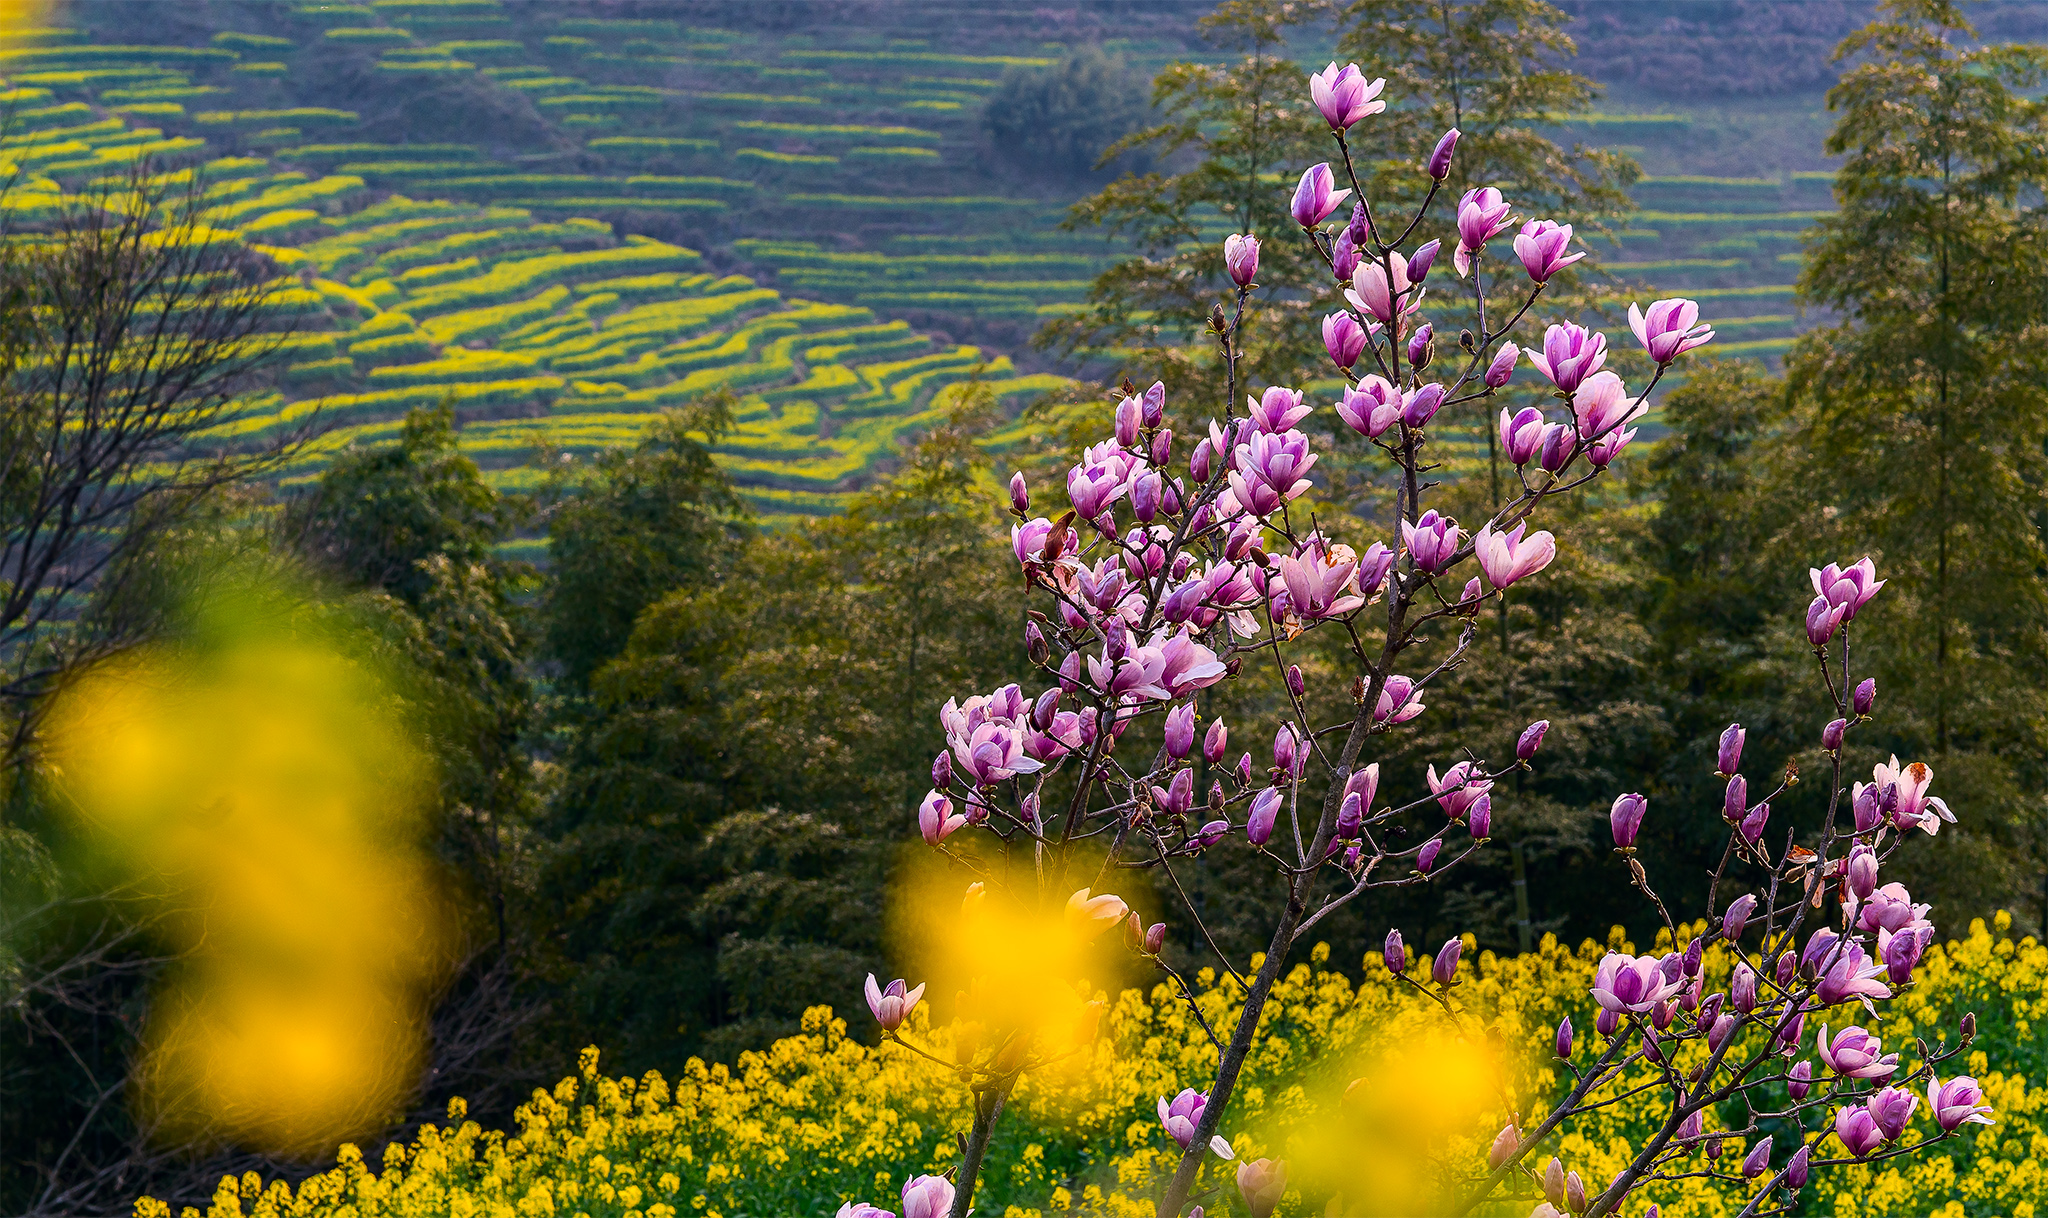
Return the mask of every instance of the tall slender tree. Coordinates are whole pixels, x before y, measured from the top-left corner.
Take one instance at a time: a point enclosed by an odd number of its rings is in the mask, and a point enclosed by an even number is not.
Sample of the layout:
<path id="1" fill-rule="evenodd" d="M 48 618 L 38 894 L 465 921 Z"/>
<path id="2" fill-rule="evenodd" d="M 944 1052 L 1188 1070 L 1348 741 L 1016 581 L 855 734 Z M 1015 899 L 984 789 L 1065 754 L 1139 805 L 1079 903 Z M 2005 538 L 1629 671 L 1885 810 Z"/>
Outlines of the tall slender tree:
<path id="1" fill-rule="evenodd" d="M 2007 891 L 2035 889 L 2044 823 L 2037 791 L 2048 776 L 2048 502 L 2048 213 L 2048 107 L 2037 94 L 2048 74 L 2048 46 L 1979 44 L 1958 5 L 1947 0 L 1891 0 L 1877 20 L 1844 41 L 1837 56 L 1851 64 L 1827 100 L 1839 118 L 1826 150 L 1845 159 L 1834 184 L 1840 210 L 1815 228 L 1800 286 L 1806 303 L 1834 310 L 1841 321 L 1808 336 L 1789 363 L 1800 414 L 1793 442 L 1815 458 L 1805 468 L 1821 495 L 1806 529 L 1829 537 L 1846 560 L 1868 547 L 1880 554 L 1902 603 L 1883 623 L 1883 655 L 1898 657 L 1881 682 L 1909 713 L 1900 742 L 1967 785 L 1973 825 L 2004 824 L 2004 840 L 1976 842 L 1987 878 L 2003 870 Z"/>

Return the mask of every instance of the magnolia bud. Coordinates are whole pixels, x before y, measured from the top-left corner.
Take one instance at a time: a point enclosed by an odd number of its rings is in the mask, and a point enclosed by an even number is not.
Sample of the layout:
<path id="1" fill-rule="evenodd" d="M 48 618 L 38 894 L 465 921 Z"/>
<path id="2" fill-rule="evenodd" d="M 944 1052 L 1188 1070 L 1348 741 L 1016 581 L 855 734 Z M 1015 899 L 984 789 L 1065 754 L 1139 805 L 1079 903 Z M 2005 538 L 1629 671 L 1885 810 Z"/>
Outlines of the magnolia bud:
<path id="1" fill-rule="evenodd" d="M 1146 931 L 1143 944 L 1144 952 L 1149 955 L 1157 955 L 1163 946 L 1166 934 L 1166 925 L 1162 922 L 1153 925 Z"/>
<path id="2" fill-rule="evenodd" d="M 1847 719 L 1838 718 L 1831 721 L 1824 727 L 1821 738 L 1823 749 L 1829 752 L 1837 752 L 1843 747 Z"/>
<path id="3" fill-rule="evenodd" d="M 1739 831 L 1744 840 L 1754 846 L 1759 841 L 1766 826 L 1771 812 L 1770 804 L 1766 801 L 1758 804 L 1749 810 L 1742 820 Z"/>
<path id="4" fill-rule="evenodd" d="M 1153 429 L 1160 426 L 1164 418 L 1164 408 L 1165 388 L 1162 381 L 1157 381 L 1143 393 L 1141 399 L 1141 418 L 1145 429 Z"/>
<path id="5" fill-rule="evenodd" d="M 1717 773 L 1724 776 L 1733 776 L 1738 768 L 1746 736 L 1746 730 L 1738 723 L 1731 723 L 1720 736 L 1717 758 Z"/>
<path id="6" fill-rule="evenodd" d="M 1809 1145 L 1802 1145 L 1791 1157 L 1781 1176 L 1781 1181 L 1788 1189 L 1797 1190 L 1805 1186 L 1809 1179 L 1811 1150 Z"/>
<path id="7" fill-rule="evenodd" d="M 1173 433 L 1171 429 L 1162 429 L 1154 436 L 1151 447 L 1151 458 L 1153 465 L 1162 469 L 1169 465 L 1172 453 Z"/>
<path id="8" fill-rule="evenodd" d="M 1432 979 L 1439 985 L 1449 985 L 1455 978 L 1457 967 L 1463 948 L 1462 937 L 1453 937 L 1445 943 L 1433 959 L 1432 966 Z"/>
<path id="9" fill-rule="evenodd" d="M 1442 843 L 1440 839 L 1432 839 L 1423 846 L 1418 855 L 1416 866 L 1417 871 L 1424 875 L 1429 874 L 1441 850 Z"/>
<path id="10" fill-rule="evenodd" d="M 1033 704 L 1031 712 L 1031 721 L 1034 727 L 1041 732 L 1049 730 L 1052 725 L 1062 697 L 1062 691 L 1056 686 L 1041 693 Z"/>
<path id="11" fill-rule="evenodd" d="M 1852 847 L 1847 863 L 1847 880 L 1849 888 L 1858 901 L 1867 900 L 1875 890 L 1879 866 L 1876 854 L 1868 844 L 1859 841 Z"/>
<path id="12" fill-rule="evenodd" d="M 1612 836 L 1617 849 L 1630 850 L 1634 848 L 1647 808 L 1647 798 L 1639 793 L 1629 793 L 1617 797 L 1610 811 L 1610 824 Z"/>
<path id="13" fill-rule="evenodd" d="M 1573 1027 L 1568 1014 L 1560 1022 L 1556 1030 L 1555 1041 L 1555 1054 L 1559 1059 L 1566 1060 L 1571 1059 L 1573 1048 Z"/>
<path id="14" fill-rule="evenodd" d="M 1707 1041 L 1710 1052 L 1718 1052 L 1738 1025 L 1738 1017 L 1732 1014 L 1721 1014 L 1713 1022 L 1708 1032 Z"/>
<path id="15" fill-rule="evenodd" d="M 1603 1036 L 1611 1039 L 1621 1026 L 1619 1012 L 1613 1009 L 1603 1007 L 1596 1016 L 1596 1032 Z"/>
<path id="16" fill-rule="evenodd" d="M 1384 943 L 1383 958 L 1390 972 L 1398 975 L 1404 971 L 1406 966 L 1405 947 L 1402 936 L 1397 928 L 1389 931 Z"/>
<path id="17" fill-rule="evenodd" d="M 1543 1185 L 1545 1196 L 1552 1206 L 1563 1206 L 1565 1198 L 1565 1173 L 1561 1161 L 1553 1156 L 1549 1161 L 1545 1174 Z"/>
<path id="18" fill-rule="evenodd" d="M 1025 644 L 1028 658 L 1035 665 L 1044 664 L 1049 655 L 1049 645 L 1037 621 L 1033 620 L 1027 623 L 1025 634 Z"/>
<path id="19" fill-rule="evenodd" d="M 1584 1183 L 1575 1171 L 1567 1172 L 1566 1187 L 1566 1206 L 1574 1215 L 1583 1214 L 1587 1208 L 1588 1203 Z"/>
<path id="20" fill-rule="evenodd" d="M 1745 894 L 1731 904 L 1724 914 L 1722 926 L 1723 937 L 1731 942 L 1739 939 L 1750 915 L 1757 903 L 1757 898 L 1752 894 Z"/>
<path id="21" fill-rule="evenodd" d="M 1305 681 L 1298 665 L 1290 665 L 1286 672 L 1286 679 L 1287 687 L 1294 696 L 1298 698 L 1305 694 Z"/>
<path id="22" fill-rule="evenodd" d="M 950 787 L 953 779 L 953 764 L 950 752 L 941 751 L 934 759 L 931 770 L 932 784 L 935 789 L 943 791 Z"/>
<path id="23" fill-rule="evenodd" d="M 1409 259 L 1407 265 L 1407 274 L 1411 284 L 1419 284 L 1423 282 L 1430 270 L 1441 246 L 1440 240 L 1432 240 L 1418 249 Z"/>
<path id="24" fill-rule="evenodd" d="M 1852 700 L 1852 712 L 1860 717 L 1869 715 L 1873 709 L 1876 689 L 1875 678 L 1866 678 L 1855 687 Z"/>
<path id="25" fill-rule="evenodd" d="M 1193 747 L 1195 710 L 1192 704 L 1180 704 L 1167 712 L 1164 728 L 1164 743 L 1169 755 L 1176 761 L 1186 757 Z"/>
<path id="26" fill-rule="evenodd" d="M 1550 725 L 1549 720 L 1542 720 L 1531 724 L 1524 730 L 1517 742 L 1516 755 L 1519 761 L 1528 761 L 1536 754 Z"/>
<path id="27" fill-rule="evenodd" d="M 1203 754 L 1206 761 L 1211 765 L 1220 764 L 1227 750 L 1228 730 L 1223 720 L 1215 719 L 1204 736 Z"/>
<path id="28" fill-rule="evenodd" d="M 1359 794 L 1354 792 L 1343 797 L 1336 823 L 1336 837 L 1346 841 L 1357 838 L 1362 828 L 1363 816 L 1363 805 Z"/>
<path id="29" fill-rule="evenodd" d="M 1771 1135 L 1766 1135 L 1751 1151 L 1745 1158 L 1741 1170 L 1745 1178 L 1754 1179 L 1768 1169 L 1773 1139 Z"/>
<path id="30" fill-rule="evenodd" d="M 1496 353 L 1483 376 L 1484 383 L 1490 388 L 1499 389 L 1506 385 L 1511 378 L 1519 355 L 1519 350 L 1513 343 L 1503 343 Z"/>
<path id="31" fill-rule="evenodd" d="M 1745 963 L 1736 965 L 1731 979 L 1730 994 L 1730 1004 L 1737 1010 L 1747 1014 L 1756 1008 L 1758 979 L 1756 973 Z"/>
<path id="32" fill-rule="evenodd" d="M 1452 160 L 1455 147 L 1462 133 L 1456 128 L 1450 128 L 1439 140 L 1426 164 L 1426 171 L 1433 180 L 1441 182 L 1447 177 Z"/>
<path id="33" fill-rule="evenodd" d="M 1788 1080 L 1788 1090 L 1792 1099 L 1798 1101 L 1805 1099 L 1809 1092 L 1813 1070 L 1811 1062 L 1802 1060 L 1790 1069 Z"/>
<path id="34" fill-rule="evenodd" d="M 1774 978 L 1778 986 L 1782 988 L 1789 984 L 1798 966 L 1798 958 L 1794 952 L 1787 950 L 1779 955 L 1775 964 Z"/>
<path id="35" fill-rule="evenodd" d="M 1140 401 L 1135 397 L 1126 397 L 1119 404 L 1115 412 L 1115 436 L 1119 445 L 1127 448 L 1135 444 L 1139 438 L 1141 419 L 1140 415 L 1141 407 Z"/>
<path id="36" fill-rule="evenodd" d="M 1475 839 L 1484 840 L 1490 838 L 1491 804 L 1490 794 L 1482 794 L 1468 810 L 1466 819 L 1469 831 Z"/>
<path id="37" fill-rule="evenodd" d="M 1197 483 L 1205 483 L 1209 480 L 1212 470 L 1212 462 L 1213 446 L 1211 441 L 1205 437 L 1199 441 L 1190 458 L 1190 474 Z"/>
<path id="38" fill-rule="evenodd" d="M 1059 670 L 1059 679 L 1060 687 L 1065 693 L 1076 693 L 1080 686 L 1079 677 L 1081 669 L 1081 658 L 1079 652 L 1070 652 L 1063 660 Z"/>
<path id="39" fill-rule="evenodd" d="M 1695 937 L 1689 944 L 1682 958 L 1681 971 L 1686 978 L 1697 978 L 1702 971 L 1703 955 L 1703 941 Z"/>
<path id="40" fill-rule="evenodd" d="M 1733 774 L 1728 780 L 1724 793 L 1723 818 L 1730 824 L 1735 824 L 1740 822 L 1747 807 L 1746 790 L 1746 780 L 1741 774 Z"/>
<path id="41" fill-rule="evenodd" d="M 1408 358 L 1413 368 L 1419 371 L 1427 367 L 1433 357 L 1434 348 L 1432 324 L 1425 322 L 1411 335 L 1407 348 Z"/>

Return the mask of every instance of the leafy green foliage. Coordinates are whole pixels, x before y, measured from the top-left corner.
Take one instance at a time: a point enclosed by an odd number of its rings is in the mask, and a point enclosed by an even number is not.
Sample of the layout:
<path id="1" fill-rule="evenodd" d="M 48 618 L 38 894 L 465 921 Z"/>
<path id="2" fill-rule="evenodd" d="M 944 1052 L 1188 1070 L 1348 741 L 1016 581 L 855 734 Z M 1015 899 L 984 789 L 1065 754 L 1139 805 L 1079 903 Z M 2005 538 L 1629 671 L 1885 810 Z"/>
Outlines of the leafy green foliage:
<path id="1" fill-rule="evenodd" d="M 1148 106 L 1143 82 L 1121 62 L 1104 54 L 1099 48 L 1086 47 L 1045 68 L 1012 68 L 985 104 L 982 122 L 999 155 L 1023 169 L 1079 178 L 1095 172 L 1106 151 L 1145 120 Z"/>

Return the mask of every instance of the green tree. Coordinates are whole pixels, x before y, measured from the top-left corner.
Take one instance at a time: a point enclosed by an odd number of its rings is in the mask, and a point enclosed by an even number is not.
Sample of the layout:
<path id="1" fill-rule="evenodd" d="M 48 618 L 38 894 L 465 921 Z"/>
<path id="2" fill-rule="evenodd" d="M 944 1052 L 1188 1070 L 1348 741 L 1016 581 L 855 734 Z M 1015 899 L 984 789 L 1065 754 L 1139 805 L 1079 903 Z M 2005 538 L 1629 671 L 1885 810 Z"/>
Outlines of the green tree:
<path id="1" fill-rule="evenodd" d="M 793 1029 L 805 1005 L 855 991 L 863 972 L 879 968 L 880 929 L 871 912 L 918 796 L 928 784 L 937 709 L 946 697 L 995 687 L 1014 658 L 1017 623 L 995 593 L 1012 570 L 991 510 L 985 463 L 972 440 L 994 417 L 993 399 L 974 387 L 953 393 L 954 417 L 911 448 L 900 471 L 854 499 L 845 515 L 753 542 L 719 583 L 680 587 L 643 609 L 624 652 L 595 672 L 546 829 L 558 844 L 542 882 L 562 938 L 567 1017 L 581 1035 L 600 1032 L 631 1061 L 653 1064 L 686 1052 L 732 1053 Z"/>
<path id="2" fill-rule="evenodd" d="M 736 400 L 728 390 L 656 416 L 634 448 L 606 451 L 586 470 L 559 477 L 552 489 L 570 496 L 555 508 L 549 527 L 552 577 L 541 601 L 545 653 L 560 664 L 569 688 L 582 690 L 598 667 L 624 649 L 641 609 L 677 588 L 710 585 L 723 575 L 752 529 L 745 506 L 712 458 L 709 446 L 731 426 Z"/>
<path id="3" fill-rule="evenodd" d="M 1187 61 L 1170 64 L 1154 78 L 1152 102 L 1162 121 L 1123 138 L 1110 153 L 1145 151 L 1159 163 L 1193 162 L 1182 172 L 1129 173 L 1073 207 L 1064 227 L 1103 229 L 1129 242 L 1133 253 L 1096 277 L 1086 312 L 1048 324 L 1035 342 L 1070 355 L 1129 348 L 1136 367 L 1159 370 L 1172 390 L 1190 392 L 1209 383 L 1206 350 L 1183 350 L 1206 326 L 1211 308 L 1229 289 L 1219 242 L 1205 238 L 1218 212 L 1232 231 L 1269 238 L 1261 255 L 1259 306 L 1277 321 L 1256 332 L 1246 374 L 1275 383 L 1294 383 L 1317 344 L 1304 294 L 1327 284 L 1328 268 L 1318 269 L 1287 210 L 1292 176 L 1328 156 L 1327 138 L 1309 101 L 1305 77 L 1288 48 L 1289 32 L 1328 21 L 1332 6 L 1308 0 L 1230 0 L 1196 23 L 1205 40 L 1242 56 L 1221 66 Z"/>
<path id="4" fill-rule="evenodd" d="M 1820 555 L 1853 561 L 1869 548 L 1889 578 L 1884 607 L 1867 628 L 1901 754 L 1928 760 L 1960 813 L 1969 866 L 1943 851 L 1953 886 L 1929 876 L 1930 895 L 1972 909 L 2015 899 L 2037 887 L 2045 824 L 2038 793 L 2048 776 L 2048 548 L 2042 532 L 2048 504 L 2048 238 L 2048 107 L 2037 96 L 2048 71 L 2048 47 L 1978 44 L 1958 5 L 1941 0 L 1896 0 L 1838 50 L 1851 65 L 1827 100 L 1840 116 L 1826 150 L 1845 159 L 1834 183 L 1839 209 L 1814 230 L 1800 287 L 1806 303 L 1834 310 L 1842 320 L 1810 335 L 1794 352 L 1789 371 L 1799 412 L 1795 438 L 1817 501 L 1801 524 Z"/>
<path id="5" fill-rule="evenodd" d="M 984 105 L 983 125 L 1000 156 L 1023 169 L 1052 173 L 1070 179 L 1093 175 L 1105 151 L 1144 121 L 1148 105 L 1144 83 L 1120 60 L 1104 54 L 1099 47 L 1090 46 L 1069 53 L 1054 65 L 1036 69 L 1011 69 Z"/>

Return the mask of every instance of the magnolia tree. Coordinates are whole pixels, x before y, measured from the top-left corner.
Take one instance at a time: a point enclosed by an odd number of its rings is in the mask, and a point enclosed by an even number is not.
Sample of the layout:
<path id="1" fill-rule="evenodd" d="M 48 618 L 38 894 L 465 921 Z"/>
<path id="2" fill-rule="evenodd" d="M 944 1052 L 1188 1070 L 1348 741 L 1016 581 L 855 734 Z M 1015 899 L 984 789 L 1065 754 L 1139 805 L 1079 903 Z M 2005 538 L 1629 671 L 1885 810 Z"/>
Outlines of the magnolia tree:
<path id="1" fill-rule="evenodd" d="M 1160 1121 L 1184 1153 L 1156 1201 L 1161 1218 L 1184 1213 L 1206 1157 L 1232 1158 L 1227 1117 L 1261 1014 L 1294 946 L 1321 922 L 1373 890 L 1418 884 L 1455 867 L 1487 842 L 1494 782 L 1536 759 L 1548 724 L 1534 722 L 1499 756 L 1474 745 L 1411 793 L 1382 791 L 1374 742 L 1424 714 L 1431 687 L 1454 674 L 1487 604 L 1553 561 L 1554 536 L 1530 528 L 1551 501 L 1596 482 L 1628 447 L 1647 404 L 1604 367 L 1606 337 L 1571 323 L 1553 324 L 1526 354 L 1506 339 L 1561 270 L 1579 259 L 1570 225 L 1518 218 L 1497 189 L 1471 190 L 1456 205 L 1455 296 L 1469 296 L 1472 321 L 1447 362 L 1419 310 L 1441 241 L 1418 242 L 1460 137 L 1449 130 L 1423 165 L 1434 187 L 1412 217 L 1377 216 L 1359 185 L 1347 135 L 1383 106 L 1380 83 L 1333 64 L 1308 82 L 1340 155 L 1303 173 L 1290 211 L 1349 303 L 1322 325 L 1329 356 L 1348 382 L 1334 414 L 1391 462 L 1399 534 L 1350 544 L 1326 534 L 1293 507 L 1317 462 L 1301 391 L 1269 386 L 1237 412 L 1237 364 L 1260 256 L 1257 236 L 1231 235 L 1222 251 L 1235 296 L 1212 312 L 1226 407 L 1180 465 L 1160 384 L 1117 405 L 1113 432 L 1067 473 L 1065 510 L 1034 518 L 1023 476 L 1011 480 L 1014 553 L 1035 599 L 1023 642 L 1046 687 L 1034 695 L 1015 685 L 945 704 L 946 746 L 916 817 L 924 840 L 975 873 L 963 919 L 996 902 L 1058 906 L 1084 935 L 1126 924 L 1131 949 L 1167 973 L 1200 1019 L 1193 989 L 1158 956 L 1165 935 L 1101 888 L 1119 868 L 1155 868 L 1160 889 L 1188 903 L 1178 873 L 1218 849 L 1249 849 L 1272 869 L 1271 944 L 1251 977 L 1216 951 L 1244 998 L 1234 1029 L 1210 1030 L 1215 1073 L 1158 1102 Z M 1521 1195 L 1541 1214 L 1609 1215 L 1639 1188 L 1683 1176 L 1723 1181 L 1743 1215 L 1776 1212 L 1816 1169 L 1910 1154 L 1990 1116 L 1974 1080 L 1935 1073 L 1972 1038 L 1907 1064 L 1857 1021 L 1907 983 L 1934 930 L 1901 884 L 1879 884 L 1882 866 L 1914 829 L 1933 834 L 1950 817 L 1924 764 L 1878 766 L 1870 783 L 1845 782 L 1844 737 L 1871 716 L 1876 689 L 1849 667 L 1850 624 L 1883 585 L 1869 560 L 1817 570 L 1805 628 L 1833 717 L 1821 733 L 1831 788 L 1818 836 L 1770 831 L 1771 802 L 1799 779 L 1793 767 L 1760 799 L 1741 770 L 1744 729 L 1732 725 L 1719 742 L 1729 840 L 1707 894 L 1708 933 L 1663 957 L 1608 954 L 1595 975 L 1595 1043 L 1581 1046 L 1567 1018 L 1554 1045 L 1572 1085 L 1546 1112 L 1512 1113 L 1452 1204 L 1454 1212 Z M 867 1000 L 888 1041 L 933 1058 L 972 1089 L 974 1119 L 952 1177 L 919 1176 L 902 1191 L 903 1218 L 965 1217 L 1002 1107 L 1022 1075 L 1070 1052 L 1092 1032 L 1093 1010 L 1072 995 L 1064 1013 L 1006 995 L 966 995 L 950 1060 L 902 1035 L 925 986 L 868 979 Z M 1553 406 L 1499 412 L 1499 436 L 1520 486 L 1476 531 L 1427 506 L 1430 426 L 1443 408 L 1485 401 L 1509 383 L 1523 354 L 1552 389 Z M 1579 1115 L 1613 1103 L 1647 1069 L 1662 1121 L 1621 1173 L 1594 1189 L 1555 1157 L 1539 1170 L 1536 1152 Z M 1228 758 L 1230 728 L 1196 716 L 1199 690 L 1264 675 L 1288 710 L 1252 734 L 1271 743 L 1271 767 Z M 1312 721 L 1289 649 L 1311 630 L 1337 631 L 1354 665 L 1349 714 L 1334 722 Z M 1656 374 L 1713 337 L 1691 300 L 1662 300 L 1628 314 Z M 1676 944 L 1684 938 L 1634 848 L 1648 800 L 1623 793 L 1610 812 L 1615 851 Z M 1459 1019 L 1456 938 L 1415 977 L 1397 931 L 1387 937 L 1386 966 Z M 1244 1209 L 1263 1218 L 1286 1191 L 1286 1163 L 1262 1158 L 1234 1171 Z M 1510 228 L 1515 261 L 1506 270 L 1518 308 L 1488 317 L 1485 253 Z M 1738 959 L 1727 990 L 1707 992 L 1702 951 L 1718 940 Z M 1147 757 L 1117 752 L 1131 725 L 1156 715 L 1164 742 Z M 1408 667 L 1425 629 L 1447 626 L 1455 641 L 1431 665 Z M 1747 1114 L 1741 1127 L 1706 1128 L 1708 1108 Z M 1915 1132 L 1910 1121 L 1923 1083 L 1933 1129 Z M 889 1211 L 855 1202 L 841 1218 L 875 1218 Z M 1196 791 L 1196 752 L 1217 780 Z M 987 835 L 984 852 L 961 851 L 962 835 Z M 1790 1145 L 1760 1131 L 1799 1129 Z M 1184 915 L 1213 944 L 1191 902 Z M 1348 223 L 1327 223 L 1350 197 Z"/>

